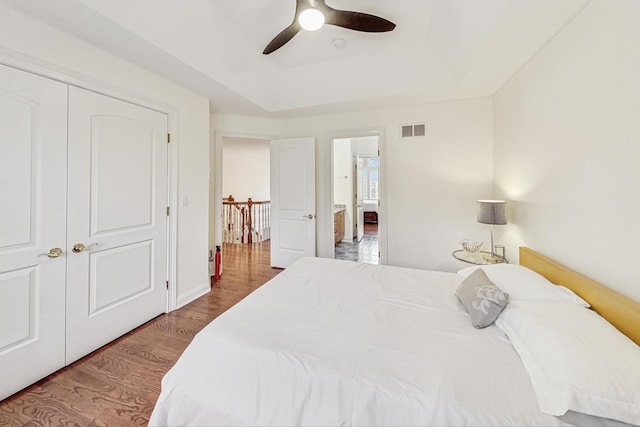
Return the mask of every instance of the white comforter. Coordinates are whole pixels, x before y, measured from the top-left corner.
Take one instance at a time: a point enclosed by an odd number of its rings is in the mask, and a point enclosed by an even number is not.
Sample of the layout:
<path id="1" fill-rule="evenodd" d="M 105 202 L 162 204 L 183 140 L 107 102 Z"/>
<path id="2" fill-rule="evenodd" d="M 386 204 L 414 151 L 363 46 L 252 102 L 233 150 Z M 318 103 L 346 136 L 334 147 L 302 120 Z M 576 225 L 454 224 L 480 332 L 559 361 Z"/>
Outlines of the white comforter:
<path id="1" fill-rule="evenodd" d="M 454 293 L 461 278 L 456 274 L 363 264 L 309 257 L 296 263 L 215 320 L 200 332 L 162 382 L 162 390 L 149 425 L 227 426 L 234 425 L 320 426 L 357 425 L 367 426 L 384 425 L 409 426 L 413 425 L 482 426 L 514 425 L 544 426 L 603 423 L 607 421 L 572 413 L 560 419 L 540 412 L 530 381 L 517 354 L 504 334 L 495 325 L 478 331 L 472 327 L 467 314 L 461 311 Z"/>

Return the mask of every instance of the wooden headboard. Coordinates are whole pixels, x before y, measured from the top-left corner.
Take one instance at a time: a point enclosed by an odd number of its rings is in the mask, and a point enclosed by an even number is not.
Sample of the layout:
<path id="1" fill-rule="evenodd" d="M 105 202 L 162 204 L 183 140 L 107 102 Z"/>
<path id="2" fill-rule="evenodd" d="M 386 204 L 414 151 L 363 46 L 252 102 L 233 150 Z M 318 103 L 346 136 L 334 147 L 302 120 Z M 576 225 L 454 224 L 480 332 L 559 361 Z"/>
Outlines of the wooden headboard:
<path id="1" fill-rule="evenodd" d="M 640 345 L 640 302 L 635 301 L 573 270 L 557 262 L 526 247 L 519 247 L 520 264 L 541 274 L 553 283 L 567 287 L 589 303 L 594 310 L 637 344 Z"/>

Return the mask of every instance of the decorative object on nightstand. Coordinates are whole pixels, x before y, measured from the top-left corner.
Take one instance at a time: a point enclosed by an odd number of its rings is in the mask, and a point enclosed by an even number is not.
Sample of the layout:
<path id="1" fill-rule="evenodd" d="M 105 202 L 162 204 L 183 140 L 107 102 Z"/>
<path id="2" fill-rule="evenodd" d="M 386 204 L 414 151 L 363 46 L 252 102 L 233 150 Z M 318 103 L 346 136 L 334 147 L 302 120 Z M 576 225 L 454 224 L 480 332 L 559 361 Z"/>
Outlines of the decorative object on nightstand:
<path id="1" fill-rule="evenodd" d="M 469 253 L 475 253 L 479 251 L 483 244 L 483 242 L 475 242 L 468 240 L 463 240 L 459 243 L 465 251 Z"/>
<path id="2" fill-rule="evenodd" d="M 487 265 L 505 263 L 507 262 L 506 259 L 497 255 L 494 255 L 489 252 L 483 251 L 478 251 L 474 253 L 469 252 L 465 250 L 460 249 L 453 252 L 452 255 L 456 259 L 467 263 L 479 265 Z"/>
<path id="3" fill-rule="evenodd" d="M 496 254 L 496 246 L 494 246 L 493 231 L 493 225 L 503 225 L 507 224 L 506 215 L 506 201 L 502 200 L 477 200 L 477 222 L 490 225 L 491 229 L 491 241 L 490 252 L 491 256 L 505 259 L 505 249 L 503 245 L 499 247 L 502 253 L 499 255 Z"/>
<path id="4" fill-rule="evenodd" d="M 461 257 L 471 260 L 476 260 L 480 258 L 482 254 L 478 254 L 484 242 L 476 242 L 465 239 L 460 241 L 460 244 L 466 254 Z"/>

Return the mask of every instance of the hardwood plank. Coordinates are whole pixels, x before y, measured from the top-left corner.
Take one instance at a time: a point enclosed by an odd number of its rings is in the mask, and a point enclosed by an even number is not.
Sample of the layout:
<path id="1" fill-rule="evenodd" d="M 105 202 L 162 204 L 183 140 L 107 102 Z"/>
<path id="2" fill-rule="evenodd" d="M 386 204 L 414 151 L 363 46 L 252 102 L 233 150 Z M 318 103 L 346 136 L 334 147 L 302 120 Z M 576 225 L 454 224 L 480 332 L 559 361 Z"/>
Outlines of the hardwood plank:
<path id="1" fill-rule="evenodd" d="M 146 425 L 160 392 L 160 380 L 175 363 L 195 334 L 216 317 L 273 277 L 281 271 L 270 267 L 270 241 L 249 245 L 224 244 L 222 252 L 223 275 L 219 281 L 212 281 L 212 292 L 169 314 L 161 315 L 65 368 L 0 402 L 0 426 L 127 426 Z"/>

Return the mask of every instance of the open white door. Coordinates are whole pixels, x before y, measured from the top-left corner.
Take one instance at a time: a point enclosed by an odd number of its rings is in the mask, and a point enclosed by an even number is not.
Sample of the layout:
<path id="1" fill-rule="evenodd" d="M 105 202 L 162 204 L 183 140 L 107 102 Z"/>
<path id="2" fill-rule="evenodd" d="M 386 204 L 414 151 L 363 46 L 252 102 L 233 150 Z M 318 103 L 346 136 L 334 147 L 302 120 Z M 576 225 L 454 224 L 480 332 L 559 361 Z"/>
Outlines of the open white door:
<path id="1" fill-rule="evenodd" d="M 270 170 L 271 192 L 271 266 L 281 268 L 285 268 L 300 258 L 308 256 L 314 257 L 316 253 L 315 188 L 315 137 L 310 137 L 279 140 L 271 140 Z"/>
<path id="2" fill-rule="evenodd" d="M 68 244 L 70 249 L 67 255 L 67 363 L 74 361 L 165 311 L 166 304 L 167 252 L 167 116 L 162 113 L 72 86 L 69 91 L 68 182 Z"/>
<path id="3" fill-rule="evenodd" d="M 65 328 L 66 190 L 66 130 L 67 86 L 63 84 L 0 65 L 0 183 L 1 206 L 0 213 L 0 400 L 64 366 L 65 362 Z"/>
<path id="4" fill-rule="evenodd" d="M 362 183 L 362 174 L 363 160 L 358 156 L 354 156 L 354 190 L 355 188 L 354 197 L 354 215 L 356 220 L 355 235 L 358 243 L 361 241 L 364 235 L 364 212 L 362 190 L 363 192 Z"/>

